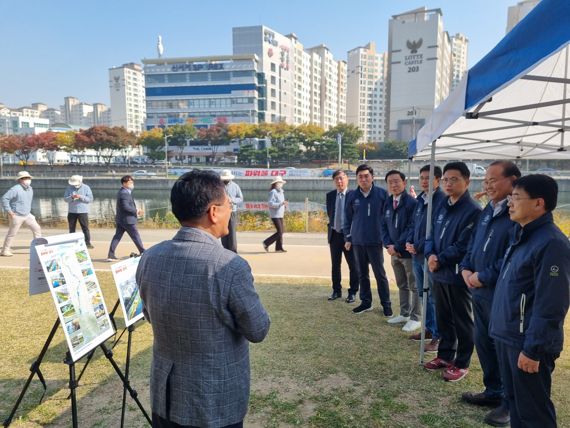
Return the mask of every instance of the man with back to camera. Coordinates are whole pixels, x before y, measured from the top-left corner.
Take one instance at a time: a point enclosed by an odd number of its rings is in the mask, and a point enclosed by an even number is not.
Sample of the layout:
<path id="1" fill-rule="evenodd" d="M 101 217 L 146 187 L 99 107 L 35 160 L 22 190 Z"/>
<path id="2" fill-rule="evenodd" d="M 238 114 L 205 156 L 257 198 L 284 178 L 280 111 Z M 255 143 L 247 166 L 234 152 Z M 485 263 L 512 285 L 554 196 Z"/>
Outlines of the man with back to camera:
<path id="1" fill-rule="evenodd" d="M 222 172 L 220 177 L 225 185 L 225 189 L 232 203 L 232 213 L 229 224 L 229 233 L 221 239 L 223 247 L 237 253 L 237 213 L 238 207 L 243 201 L 243 194 L 238 184 L 233 181 L 235 177 L 230 170 L 226 169 L 222 171 Z"/>
<path id="2" fill-rule="evenodd" d="M 422 191 L 417 197 L 417 203 L 412 225 L 410 228 L 406 245 L 406 250 L 412 254 L 414 273 L 419 299 L 423 298 L 425 251 L 425 245 L 427 221 L 427 209 L 429 198 L 429 185 L 430 165 L 426 165 L 420 169 L 419 181 Z M 426 327 L 425 338 L 431 342 L 424 344 L 424 352 L 437 352 L 439 344 L 439 336 L 436 319 L 435 310 L 435 304 L 433 296 L 433 288 L 431 274 L 427 274 L 428 286 L 425 309 L 426 313 L 425 320 Z M 437 208 L 445 196 L 440 187 L 440 180 L 442 176 L 442 172 L 440 166 L 434 166 L 434 170 L 432 187 L 433 191 L 432 202 L 432 207 Z M 411 340 L 421 341 L 421 332 L 409 336 Z"/>
<path id="3" fill-rule="evenodd" d="M 489 202 L 482 212 L 476 225 L 466 254 L 460 265 L 462 276 L 472 295 L 474 318 L 475 345 L 483 373 L 484 391 L 479 393 L 466 392 L 461 395 L 464 402 L 495 408 L 485 416 L 485 423 L 494 426 L 509 426 L 509 414 L 507 402 L 503 402 L 504 393 L 494 341 L 488 333 L 491 308 L 501 261 L 510 243 L 515 223 L 509 217 L 507 198 L 513 190 L 513 182 L 522 176 L 518 168 L 512 161 L 499 160 L 491 163 L 486 171 L 484 185 Z"/>
<path id="4" fill-rule="evenodd" d="M 89 205 L 93 199 L 93 195 L 89 186 L 83 183 L 83 177 L 80 175 L 74 175 L 69 178 L 67 187 L 64 194 L 64 200 L 69 204 L 67 220 L 68 218 L 69 233 L 75 233 L 77 222 L 78 220 L 83 233 L 87 248 L 92 249 L 94 248 L 91 242 L 88 213 L 89 213 Z"/>
<path id="5" fill-rule="evenodd" d="M 31 211 L 33 196 L 33 190 L 31 186 L 32 177 L 27 171 L 19 171 L 15 180 L 19 183 L 11 187 L 2 197 L 2 204 L 4 212 L 8 215 L 9 227 L 0 256 L 9 257 L 13 256 L 11 246 L 14 238 L 23 224 L 29 227 L 33 234 L 34 239 L 41 237 L 41 229 L 34 216 Z"/>
<path id="6" fill-rule="evenodd" d="M 115 261 L 119 260 L 114 253 L 125 232 L 129 235 L 140 253 L 141 254 L 145 251 L 143 243 L 137 228 L 137 220 L 138 216 L 142 215 L 142 210 L 137 209 L 132 193 L 134 186 L 134 179 L 129 175 L 121 177 L 121 187 L 117 195 L 116 212 L 115 223 L 116 221 L 116 230 L 111 242 L 108 253 L 108 257 L 107 261 Z"/>
<path id="7" fill-rule="evenodd" d="M 182 175 L 174 184 L 171 191 L 172 211 L 182 226 L 172 240 L 162 242 L 147 250 L 141 258 L 136 276 L 140 289 L 145 316 L 152 326 L 154 337 L 151 377 L 151 398 L 153 427 L 242 427 L 248 405 L 250 386 L 249 342 L 261 342 L 268 333 L 270 320 L 255 290 L 250 266 L 242 257 L 222 247 L 218 239 L 227 234 L 232 204 L 218 175 L 214 172 L 196 170 Z"/>
<path id="8" fill-rule="evenodd" d="M 464 162 L 451 162 L 445 165 L 442 182 L 447 196 L 434 211 L 432 235 L 426 242 L 426 255 L 433 282 L 433 291 L 435 299 L 437 324 L 440 340 L 437 357 L 424 364 L 425 369 L 432 371 L 443 369 L 443 380 L 454 382 L 461 380 L 467 375 L 474 346 L 473 337 L 473 320 L 471 294 L 459 271 L 459 264 L 465 255 L 472 231 L 482 209 L 470 196 L 468 189 L 470 173 Z"/>
<path id="9" fill-rule="evenodd" d="M 360 295 L 361 304 L 353 309 L 353 313 L 360 314 L 372 310 L 372 297 L 368 264 L 371 265 L 376 279 L 378 292 L 383 308 L 383 315 L 390 318 L 393 314 L 390 299 L 388 280 L 383 264 L 383 245 L 382 241 L 383 215 L 383 207 L 388 196 L 387 191 L 373 184 L 374 176 L 373 169 L 364 163 L 356 168 L 358 188 L 348 194 L 345 204 L 345 217 L 343 226 L 345 241 L 345 248 L 349 250 L 353 248 L 359 277 Z"/>
<path id="10" fill-rule="evenodd" d="M 509 214 L 512 221 L 516 222 L 513 239 L 503 260 L 496 286 L 490 318 L 490 336 L 494 338 L 505 396 L 509 406 L 511 427 L 538 427 L 545 428 L 556 427 L 556 415 L 554 406 L 550 398 L 552 381 L 551 376 L 557 359 L 563 348 L 564 333 L 563 328 L 570 301 L 570 244 L 568 239 L 554 223 L 552 212 L 556 207 L 558 190 L 557 182 L 549 176 L 536 174 L 523 177 L 515 181 L 512 195 L 508 197 Z"/>
<path id="11" fill-rule="evenodd" d="M 344 246 L 345 243 L 343 230 L 342 226 L 344 221 L 345 204 L 348 192 L 348 188 L 349 178 L 343 170 L 336 170 L 332 176 L 336 189 L 331 191 L 326 194 L 326 208 L 329 221 L 327 226 L 328 230 L 328 240 L 331 256 L 332 274 L 332 293 L 328 298 L 329 302 L 342 297 L 341 272 L 342 254 L 344 256 L 349 268 L 349 288 L 347 297 L 345 301 L 348 303 L 354 303 L 356 294 L 359 288 L 358 281 L 358 274 L 352 249 L 347 250 Z"/>
<path id="12" fill-rule="evenodd" d="M 411 254 L 406 249 L 406 240 L 413 221 L 413 217 L 416 206 L 416 200 L 406 192 L 406 177 L 401 171 L 391 170 L 386 174 L 385 179 L 390 195 L 384 206 L 384 229 L 383 242 L 391 259 L 391 264 L 393 268 L 399 293 L 400 307 L 400 314 L 387 320 L 389 324 L 404 324 L 402 330 L 408 332 L 414 331 L 421 327 L 421 306 L 416 288 L 416 282 L 414 277 Z"/>

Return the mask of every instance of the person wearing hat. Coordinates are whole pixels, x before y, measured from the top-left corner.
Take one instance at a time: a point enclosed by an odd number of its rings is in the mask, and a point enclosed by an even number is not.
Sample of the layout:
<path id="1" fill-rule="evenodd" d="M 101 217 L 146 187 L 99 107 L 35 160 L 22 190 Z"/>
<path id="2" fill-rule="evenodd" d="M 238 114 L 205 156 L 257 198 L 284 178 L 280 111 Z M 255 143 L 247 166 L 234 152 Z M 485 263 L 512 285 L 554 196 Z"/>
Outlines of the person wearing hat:
<path id="1" fill-rule="evenodd" d="M 80 175 L 74 175 L 69 178 L 67 187 L 64 194 L 64 200 L 69 204 L 68 216 L 67 216 L 70 233 L 75 233 L 77 221 L 79 221 L 80 226 L 84 235 L 87 248 L 91 249 L 94 248 L 91 243 L 89 227 L 89 218 L 88 220 L 89 205 L 93 199 L 93 195 L 89 186 L 83 183 L 83 177 Z"/>
<path id="2" fill-rule="evenodd" d="M 221 238 L 221 241 L 224 248 L 237 253 L 237 239 L 236 235 L 237 221 L 237 212 L 238 204 L 243 203 L 243 194 L 238 184 L 233 181 L 235 177 L 230 170 L 226 169 L 221 172 L 220 177 L 225 186 L 225 190 L 232 203 L 232 212 L 229 223 L 229 234 Z"/>
<path id="3" fill-rule="evenodd" d="M 11 249 L 11 245 L 15 236 L 23 224 L 30 228 L 35 239 L 41 237 L 41 229 L 34 216 L 31 212 L 31 208 L 33 197 L 33 190 L 31 186 L 32 175 L 25 171 L 20 171 L 16 178 L 17 184 L 10 188 L 2 197 L 2 205 L 5 212 L 7 213 L 9 221 L 9 228 L 0 255 L 7 257 L 13 256 Z"/>
<path id="4" fill-rule="evenodd" d="M 283 220 L 285 209 L 288 205 L 288 203 L 285 199 L 282 187 L 286 182 L 281 176 L 277 176 L 272 182 L 268 200 L 269 212 L 272 221 L 276 228 L 276 232 L 265 240 L 263 242 L 263 246 L 266 252 L 269 246 L 275 243 L 275 252 L 287 252 L 283 247 L 283 237 L 284 227 Z"/>

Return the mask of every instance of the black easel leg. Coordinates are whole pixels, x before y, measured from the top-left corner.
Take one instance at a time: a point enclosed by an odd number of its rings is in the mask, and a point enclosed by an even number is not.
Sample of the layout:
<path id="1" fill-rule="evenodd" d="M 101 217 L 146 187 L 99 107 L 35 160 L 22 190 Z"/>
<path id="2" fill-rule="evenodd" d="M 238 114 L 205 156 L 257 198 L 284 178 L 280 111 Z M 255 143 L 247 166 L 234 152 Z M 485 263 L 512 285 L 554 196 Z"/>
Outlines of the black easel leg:
<path id="1" fill-rule="evenodd" d="M 40 404 L 43 398 L 47 389 L 47 387 L 45 380 L 40 370 L 40 366 L 42 361 L 57 330 L 60 323 L 59 317 L 55 322 L 37 358 L 30 366 L 30 374 L 14 406 L 9 416 L 4 422 L 4 427 L 8 427 L 10 424 L 31 382 L 36 373 L 43 386 L 44 391 L 40 399 Z"/>
<path id="2" fill-rule="evenodd" d="M 113 352 L 107 348 L 107 347 L 103 342 L 100 346 L 104 353 L 107 358 L 110 362 L 113 367 L 123 383 L 124 387 L 129 391 L 130 395 L 136 403 L 148 422 L 148 423 L 152 425 L 152 422 L 137 396 L 138 394 L 130 385 L 128 381 L 113 358 Z"/>
<path id="3" fill-rule="evenodd" d="M 130 357 L 131 353 L 132 333 L 135 328 L 134 323 L 128 327 L 128 333 L 127 350 L 125 368 L 125 374 L 124 374 L 127 384 L 129 381 Z M 124 384 L 122 401 L 121 422 L 121 428 L 123 428 L 124 424 L 126 404 L 126 397 L 127 389 Z"/>
<path id="4" fill-rule="evenodd" d="M 72 412 L 72 424 L 73 428 L 77 428 L 78 426 L 77 404 L 76 397 L 76 390 L 77 384 L 75 376 L 75 364 L 73 361 L 69 352 L 67 352 L 64 362 L 69 365 L 69 384 L 71 400 Z"/>

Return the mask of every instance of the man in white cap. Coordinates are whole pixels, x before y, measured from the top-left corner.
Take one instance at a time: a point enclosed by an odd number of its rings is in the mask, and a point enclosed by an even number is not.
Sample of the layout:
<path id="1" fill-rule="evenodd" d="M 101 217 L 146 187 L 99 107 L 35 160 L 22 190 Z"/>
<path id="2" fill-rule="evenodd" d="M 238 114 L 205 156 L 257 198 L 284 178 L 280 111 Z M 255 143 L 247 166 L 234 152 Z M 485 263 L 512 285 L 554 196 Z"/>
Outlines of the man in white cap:
<path id="1" fill-rule="evenodd" d="M 237 239 L 236 235 L 237 221 L 237 205 L 243 202 L 243 194 L 238 184 L 233 181 L 235 177 L 230 170 L 226 169 L 221 172 L 220 177 L 225 186 L 225 190 L 232 203 L 232 212 L 229 224 L 229 234 L 221 238 L 223 247 L 236 253 L 237 253 Z"/>
<path id="2" fill-rule="evenodd" d="M 88 215 L 89 211 L 89 205 L 93 199 L 93 195 L 89 186 L 83 183 L 83 177 L 80 175 L 74 175 L 69 178 L 67 187 L 64 194 L 64 200 L 69 204 L 68 216 L 67 216 L 70 233 L 75 233 L 77 222 L 78 220 L 84 236 L 87 248 L 92 249 L 95 247 L 91 244 Z"/>
<path id="3" fill-rule="evenodd" d="M 11 249 L 11 245 L 14 238 L 22 225 L 23 224 L 29 227 L 32 232 L 35 239 L 41 237 L 41 229 L 34 216 L 31 212 L 31 208 L 33 197 L 33 190 L 31 186 L 32 175 L 25 171 L 20 171 L 16 179 L 18 183 L 9 189 L 2 197 L 2 205 L 5 212 L 7 213 L 9 221 L 9 228 L 0 255 L 7 257 L 13 256 Z"/>

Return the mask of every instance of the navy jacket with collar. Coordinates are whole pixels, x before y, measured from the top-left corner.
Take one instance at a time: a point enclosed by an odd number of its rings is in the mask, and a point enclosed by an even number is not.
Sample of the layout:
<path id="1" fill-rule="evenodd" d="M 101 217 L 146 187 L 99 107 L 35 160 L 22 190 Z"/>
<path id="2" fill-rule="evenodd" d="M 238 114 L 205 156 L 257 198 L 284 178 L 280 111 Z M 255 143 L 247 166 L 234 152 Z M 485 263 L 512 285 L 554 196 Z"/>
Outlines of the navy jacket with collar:
<path id="1" fill-rule="evenodd" d="M 394 197 L 392 195 L 386 200 L 384 208 L 384 230 L 383 241 L 385 248 L 389 245 L 394 245 L 395 250 L 404 258 L 411 258 L 411 254 L 405 250 L 406 243 L 410 228 L 412 224 L 417 201 L 405 191 L 401 194 L 399 203 L 394 211 L 393 204 Z"/>
<path id="2" fill-rule="evenodd" d="M 410 228 L 408 233 L 407 242 L 413 244 L 416 251 L 416 253 L 413 257 L 417 260 L 424 260 L 426 235 L 427 217 L 427 204 L 424 203 L 423 194 L 426 192 L 421 192 L 416 199 L 417 202 L 413 218 L 413 223 Z M 434 190 L 432 201 L 432 216 L 437 210 L 441 202 L 446 197 L 439 187 Z"/>
<path id="3" fill-rule="evenodd" d="M 438 271 L 432 273 L 432 279 L 441 283 L 465 285 L 463 279 L 459 273 L 459 264 L 465 255 L 473 229 L 481 211 L 480 205 L 470 197 L 467 190 L 454 205 L 448 205 L 449 197 L 445 197 L 434 212 L 431 238 L 425 241 L 426 259 L 434 253 L 438 258 L 440 267 Z"/>
<path id="4" fill-rule="evenodd" d="M 552 213 L 547 213 L 522 228 L 516 224 L 514 241 L 508 249 L 503 262 L 497 283 L 490 318 L 490 335 L 496 340 L 522 350 L 527 357 L 538 361 L 543 354 L 559 355 L 562 350 L 564 334 L 563 330 L 564 320 L 569 307 L 570 283 L 570 244 L 568 239 L 554 223 Z"/>
<path id="5" fill-rule="evenodd" d="M 373 184 L 367 197 L 364 196 L 359 188 L 353 191 L 348 194 L 345 203 L 345 214 L 343 227 L 345 240 L 347 242 L 351 242 L 356 245 L 382 245 L 383 227 L 383 212 L 384 204 L 388 197 L 386 190 Z"/>
<path id="6" fill-rule="evenodd" d="M 508 247 L 509 247 L 515 223 L 510 220 L 507 203 L 503 203 L 501 210 L 497 215 L 493 217 L 494 208 L 489 202 L 481 214 L 473 232 L 468 248 L 467 252 L 460 265 L 460 269 L 465 269 L 473 272 L 477 272 L 479 281 L 484 285 L 480 288 L 472 288 L 471 291 L 474 296 L 486 298 L 488 300 L 492 300 L 502 260 Z"/>

